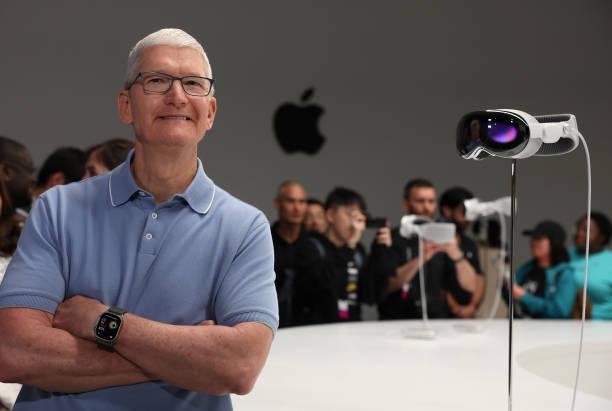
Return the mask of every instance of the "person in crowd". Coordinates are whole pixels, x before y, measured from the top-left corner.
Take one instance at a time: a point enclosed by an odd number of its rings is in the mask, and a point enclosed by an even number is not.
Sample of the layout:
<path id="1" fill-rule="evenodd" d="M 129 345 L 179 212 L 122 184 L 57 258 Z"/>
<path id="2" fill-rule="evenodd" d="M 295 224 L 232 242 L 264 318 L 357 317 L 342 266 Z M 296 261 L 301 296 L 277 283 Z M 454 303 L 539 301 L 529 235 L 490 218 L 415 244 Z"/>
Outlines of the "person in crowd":
<path id="1" fill-rule="evenodd" d="M 6 256 L 11 256 L 14 252 L 23 226 L 27 217 L 32 200 L 31 190 L 34 180 L 33 174 L 34 168 L 31 156 L 27 148 L 17 141 L 0 135 L 0 187 L 2 191 L 3 208 L 0 217 L 0 253 Z"/>
<path id="2" fill-rule="evenodd" d="M 390 249 L 389 265 L 394 266 L 392 270 L 386 269 L 383 273 L 379 273 L 378 277 L 387 276 L 386 283 L 386 292 L 378 305 L 379 316 L 381 320 L 396 319 L 407 319 L 422 318 L 422 302 L 419 283 L 419 241 L 416 235 L 409 238 L 401 237 L 399 227 L 392 229 L 392 243 Z M 462 263 L 464 259 L 462 253 L 455 242 L 444 249 L 439 245 L 424 241 L 422 258 L 426 280 L 425 285 L 427 296 L 427 311 L 429 318 L 448 318 L 451 314 L 446 303 L 445 292 L 448 287 L 449 277 L 456 276 L 455 264 Z M 417 215 L 433 221 L 436 210 L 436 190 L 434 186 L 429 180 L 422 178 L 417 178 L 407 182 L 404 188 L 403 201 L 405 215 Z"/>
<path id="3" fill-rule="evenodd" d="M 313 231 L 318 233 L 323 234 L 327 231 L 328 226 L 325 214 L 325 207 L 323 203 L 319 200 L 314 198 L 307 198 L 307 207 L 304 222 L 304 228 L 308 231 Z"/>
<path id="4" fill-rule="evenodd" d="M 134 148 L 134 143 L 129 140 L 121 138 L 114 138 L 89 148 L 86 152 L 86 158 L 85 171 L 82 178 L 87 178 L 103 174 L 115 168 L 124 162 L 130 150 Z"/>
<path id="5" fill-rule="evenodd" d="M 34 181 L 34 168 L 32 158 L 27 148 L 22 144 L 12 139 L 0 135 L 0 178 L 4 183 L 12 202 L 12 209 L 17 210 L 29 211 L 32 201 L 32 195 L 31 191 Z"/>
<path id="6" fill-rule="evenodd" d="M 199 41 L 180 29 L 162 29 L 141 39 L 129 54 L 125 83 L 117 98 L 120 119 L 134 128 L 135 148 L 123 164 L 103 176 L 53 188 L 42 195 L 31 211 L 17 249 L 0 288 L 0 334 L 12 336 L 0 339 L 0 381 L 24 383 L 15 409 L 55 411 L 73 409 L 196 410 L 232 410 L 230 393 L 248 394 L 266 360 L 278 322 L 277 299 L 274 284 L 274 255 L 269 223 L 263 213 L 216 186 L 205 173 L 196 147 L 213 125 L 217 108 L 210 64 Z"/>
<path id="7" fill-rule="evenodd" d="M 572 312 L 576 291 L 576 286 L 574 282 L 574 272 L 572 266 L 568 264 L 569 256 L 565 246 L 566 234 L 563 228 L 556 222 L 547 220 L 539 223 L 532 229 L 523 231 L 523 234 L 530 237 L 530 247 L 532 259 L 520 266 L 515 274 L 515 283 L 512 289 L 512 296 L 517 303 L 514 310 L 516 318 L 545 318 L 554 319 L 569 318 Z M 505 297 L 507 300 L 507 288 L 505 288 Z"/>
<path id="8" fill-rule="evenodd" d="M 38 177 L 35 185 L 32 191 L 34 198 L 36 198 L 49 189 L 57 185 L 68 184 L 80 180 L 85 170 L 85 154 L 82 150 L 75 147 L 61 147 L 53 152 L 44 162 L 38 173 Z"/>
<path id="9" fill-rule="evenodd" d="M 327 220 L 325 217 L 325 204 L 319 200 L 315 198 L 308 198 L 306 201 L 306 214 L 304 217 L 304 228 L 308 231 L 314 231 L 320 234 L 324 234 L 327 230 Z"/>
<path id="10" fill-rule="evenodd" d="M 462 187 L 453 187 L 448 189 L 440 195 L 439 205 L 440 213 L 443 220 L 454 223 L 456 228 L 455 242 L 462 254 L 455 263 L 455 276 L 448 276 L 447 291 L 445 291 L 446 302 L 453 316 L 460 318 L 473 318 L 484 293 L 485 283 L 479 259 L 479 251 L 476 242 L 465 234 L 471 222 L 466 219 L 466 213 L 464 201 L 475 197 L 470 191 Z"/>
<path id="11" fill-rule="evenodd" d="M 296 271 L 294 303 L 294 316 L 296 324 L 301 325 L 345 321 L 361 321 L 361 303 L 372 304 L 379 293 L 375 276 L 379 266 L 384 264 L 384 252 L 375 253 L 368 258 L 364 248 L 360 241 L 365 230 L 366 214 L 366 204 L 362 196 L 354 190 L 338 186 L 328 194 L 325 204 L 328 227 L 325 234 L 310 232 L 307 241 L 303 242 L 298 250 L 298 265 Z M 378 241 L 383 249 L 390 245 L 390 230 L 382 227 L 377 234 Z"/>
<path id="12" fill-rule="evenodd" d="M 274 247 L 274 267 L 276 275 L 275 283 L 277 292 L 279 307 L 279 327 L 293 326 L 292 315 L 293 286 L 295 274 L 297 250 L 306 235 L 302 226 L 306 210 L 306 193 L 302 185 L 294 181 L 285 181 L 278 188 L 274 204 L 278 214 L 278 218 L 271 228 Z"/>
<path id="13" fill-rule="evenodd" d="M 589 314 L 590 318 L 598 320 L 612 320 L 612 251 L 607 248 L 612 234 L 612 224 L 607 216 L 603 213 L 595 211 L 591 213 L 591 222 L 589 242 L 589 268 L 587 288 L 587 294 L 591 309 Z M 576 285 L 580 289 L 584 288 L 585 255 L 587 240 L 587 218 L 586 214 L 576 222 L 576 233 L 574 237 L 574 248 L 570 250 L 570 258 L 574 271 Z M 578 296 L 578 302 L 582 304 L 582 291 Z"/>

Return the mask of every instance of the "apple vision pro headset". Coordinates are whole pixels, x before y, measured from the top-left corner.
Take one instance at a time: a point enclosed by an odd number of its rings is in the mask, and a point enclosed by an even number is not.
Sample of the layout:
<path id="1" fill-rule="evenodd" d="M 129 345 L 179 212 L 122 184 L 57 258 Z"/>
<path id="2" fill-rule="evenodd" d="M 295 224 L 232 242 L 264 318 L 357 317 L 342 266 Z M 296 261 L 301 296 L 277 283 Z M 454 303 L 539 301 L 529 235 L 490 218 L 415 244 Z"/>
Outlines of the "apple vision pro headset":
<path id="1" fill-rule="evenodd" d="M 588 172 L 587 223 L 586 239 L 590 238 L 591 188 L 591 172 L 589 151 L 585 140 L 578 130 L 575 116 L 571 114 L 564 114 L 533 116 L 525 112 L 511 109 L 495 109 L 470 112 L 462 117 L 457 125 L 456 144 L 460 156 L 466 159 L 481 160 L 490 156 L 512 159 L 511 236 L 510 246 L 511 278 L 510 289 L 514 282 L 514 273 L 512 273 L 513 225 L 516 206 L 515 186 L 516 172 L 516 160 L 536 156 L 553 156 L 571 152 L 582 142 L 585 152 Z M 588 279 L 589 242 L 586 241 L 584 284 L 582 295 L 582 320 L 581 324 L 577 366 L 571 406 L 571 410 L 575 409 L 577 389 L 580 374 L 586 307 L 586 295 Z M 513 299 L 509 297 L 509 376 L 508 381 L 509 389 L 508 406 L 512 410 L 512 337 Z"/>
<path id="2" fill-rule="evenodd" d="M 534 156 L 549 156 L 567 153 L 573 150 L 578 146 L 580 135 L 578 131 L 575 115 L 569 114 L 533 116 L 529 114 L 518 110 L 504 109 L 477 111 L 466 114 L 459 122 L 457 133 L 457 149 L 463 158 L 480 160 L 490 156 L 518 159 Z"/>

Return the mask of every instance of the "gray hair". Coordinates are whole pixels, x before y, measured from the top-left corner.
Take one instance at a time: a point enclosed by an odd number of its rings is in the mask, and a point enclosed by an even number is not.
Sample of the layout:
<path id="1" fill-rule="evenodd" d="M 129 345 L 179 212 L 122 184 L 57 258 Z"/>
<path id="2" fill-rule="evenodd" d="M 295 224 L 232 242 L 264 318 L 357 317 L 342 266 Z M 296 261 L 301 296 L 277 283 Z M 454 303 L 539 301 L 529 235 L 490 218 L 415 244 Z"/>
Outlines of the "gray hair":
<path id="1" fill-rule="evenodd" d="M 164 28 L 148 35 L 139 41 L 131 50 L 128 57 L 125 84 L 126 88 L 135 80 L 138 74 L 138 68 L 140 57 L 145 49 L 151 47 L 160 45 L 176 47 L 186 47 L 194 49 L 200 53 L 204 62 L 205 76 L 212 78 L 212 70 L 207 56 L 201 44 L 193 37 L 181 29 L 171 28 Z"/>

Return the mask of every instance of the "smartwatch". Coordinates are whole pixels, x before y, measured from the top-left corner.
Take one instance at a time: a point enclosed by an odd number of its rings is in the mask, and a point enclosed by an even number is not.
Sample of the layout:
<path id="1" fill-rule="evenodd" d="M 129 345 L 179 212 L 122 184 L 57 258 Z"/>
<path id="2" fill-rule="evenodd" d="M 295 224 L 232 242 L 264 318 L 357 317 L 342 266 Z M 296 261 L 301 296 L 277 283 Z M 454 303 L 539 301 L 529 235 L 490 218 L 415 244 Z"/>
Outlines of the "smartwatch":
<path id="1" fill-rule="evenodd" d="M 96 341 L 101 348 L 109 349 L 112 350 L 115 343 L 119 336 L 123 320 L 123 316 L 127 311 L 123 309 L 115 307 L 110 307 L 108 310 L 101 314 L 94 329 L 94 333 Z"/>

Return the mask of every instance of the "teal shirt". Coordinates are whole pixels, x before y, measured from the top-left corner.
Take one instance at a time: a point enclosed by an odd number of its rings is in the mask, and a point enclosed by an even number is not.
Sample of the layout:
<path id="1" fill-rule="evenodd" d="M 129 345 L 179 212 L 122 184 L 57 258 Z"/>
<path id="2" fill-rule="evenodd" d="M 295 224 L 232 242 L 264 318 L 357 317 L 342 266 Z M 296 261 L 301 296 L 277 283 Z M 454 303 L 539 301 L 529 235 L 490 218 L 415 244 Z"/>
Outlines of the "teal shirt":
<path id="1" fill-rule="evenodd" d="M 591 301 L 591 319 L 612 320 L 612 251 L 606 249 L 597 253 L 590 254 L 589 259 L 589 268 L 587 290 L 587 294 Z M 585 260 L 583 255 L 579 255 L 576 250 L 570 250 L 571 263 L 574 268 L 575 281 L 577 288 L 583 288 L 584 280 L 584 276 Z"/>
<path id="2" fill-rule="evenodd" d="M 549 268 L 545 270 L 546 278 L 546 284 L 545 295 L 542 297 L 527 293 L 518 301 L 529 314 L 538 318 L 569 318 L 571 314 L 573 307 L 577 290 L 574 280 L 574 275 L 572 265 L 565 263 L 561 263 Z M 521 284 L 527 274 L 533 267 L 533 262 L 528 262 L 520 267 L 516 274 L 516 283 Z"/>

